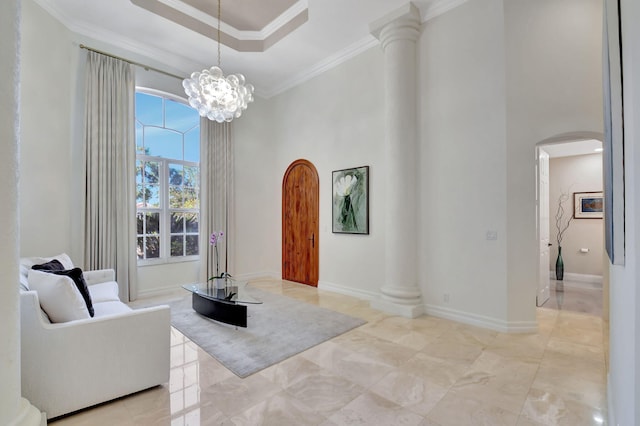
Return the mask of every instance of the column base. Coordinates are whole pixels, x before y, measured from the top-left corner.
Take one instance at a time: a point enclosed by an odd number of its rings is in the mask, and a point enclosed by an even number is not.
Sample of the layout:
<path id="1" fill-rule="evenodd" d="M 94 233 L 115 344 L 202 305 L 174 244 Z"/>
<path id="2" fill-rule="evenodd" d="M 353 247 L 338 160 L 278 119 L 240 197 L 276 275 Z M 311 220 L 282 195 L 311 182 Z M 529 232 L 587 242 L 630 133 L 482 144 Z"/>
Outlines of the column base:
<path id="1" fill-rule="evenodd" d="M 37 408 L 30 404 L 28 400 L 22 397 L 20 409 L 16 418 L 16 419 L 10 422 L 10 426 L 46 426 L 47 422 L 45 414 L 40 412 Z"/>
<path id="2" fill-rule="evenodd" d="M 387 300 L 382 297 L 371 301 L 370 306 L 375 309 L 388 313 L 408 318 L 416 318 L 424 314 L 424 306 L 421 304 L 402 304 Z"/>

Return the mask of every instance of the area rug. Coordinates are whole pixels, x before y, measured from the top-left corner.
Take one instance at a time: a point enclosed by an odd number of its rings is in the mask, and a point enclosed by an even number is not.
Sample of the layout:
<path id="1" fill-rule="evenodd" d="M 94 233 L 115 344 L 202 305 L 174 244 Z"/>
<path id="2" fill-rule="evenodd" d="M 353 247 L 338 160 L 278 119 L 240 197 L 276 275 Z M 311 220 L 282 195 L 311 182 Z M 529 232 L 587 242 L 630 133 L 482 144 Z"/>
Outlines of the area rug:
<path id="1" fill-rule="evenodd" d="M 244 378 L 261 370 L 325 341 L 366 323 L 366 321 L 290 298 L 253 288 L 248 290 L 252 296 L 264 303 L 248 306 L 248 328 L 241 328 L 214 321 L 198 314 L 192 308 L 191 295 L 171 303 L 171 323 L 177 329 L 239 377 Z"/>

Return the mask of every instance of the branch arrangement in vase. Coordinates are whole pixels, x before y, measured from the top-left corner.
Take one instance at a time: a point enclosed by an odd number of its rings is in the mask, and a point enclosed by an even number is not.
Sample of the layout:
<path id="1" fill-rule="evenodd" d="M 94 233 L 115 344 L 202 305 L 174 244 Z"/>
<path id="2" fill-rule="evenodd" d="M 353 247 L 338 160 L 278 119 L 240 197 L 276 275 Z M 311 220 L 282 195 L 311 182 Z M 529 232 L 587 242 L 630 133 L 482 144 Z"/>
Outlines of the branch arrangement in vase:
<path id="1" fill-rule="evenodd" d="M 570 200 L 570 196 L 568 192 L 564 192 L 559 195 L 558 201 L 558 206 L 555 217 L 556 223 L 555 222 L 557 233 L 556 237 L 557 239 L 558 247 L 560 247 L 563 239 L 564 234 L 568 229 L 570 224 L 573 219 L 573 214 L 570 215 L 568 219 L 564 223 L 564 218 L 565 212 L 564 203 Z"/>

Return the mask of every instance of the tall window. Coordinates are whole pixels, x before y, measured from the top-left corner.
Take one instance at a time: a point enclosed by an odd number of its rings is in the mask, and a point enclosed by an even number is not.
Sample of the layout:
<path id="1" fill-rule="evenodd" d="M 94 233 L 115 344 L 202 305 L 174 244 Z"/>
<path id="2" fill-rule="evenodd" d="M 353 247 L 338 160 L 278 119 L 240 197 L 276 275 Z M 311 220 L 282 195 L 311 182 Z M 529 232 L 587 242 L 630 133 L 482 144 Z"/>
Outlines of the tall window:
<path id="1" fill-rule="evenodd" d="M 137 249 L 138 258 L 140 263 L 153 263 L 174 260 L 186 260 L 197 257 L 199 253 L 199 198 L 200 176 L 199 162 L 200 158 L 199 145 L 200 136 L 199 117 L 197 111 L 182 103 L 171 99 L 136 91 L 136 163 Z"/>

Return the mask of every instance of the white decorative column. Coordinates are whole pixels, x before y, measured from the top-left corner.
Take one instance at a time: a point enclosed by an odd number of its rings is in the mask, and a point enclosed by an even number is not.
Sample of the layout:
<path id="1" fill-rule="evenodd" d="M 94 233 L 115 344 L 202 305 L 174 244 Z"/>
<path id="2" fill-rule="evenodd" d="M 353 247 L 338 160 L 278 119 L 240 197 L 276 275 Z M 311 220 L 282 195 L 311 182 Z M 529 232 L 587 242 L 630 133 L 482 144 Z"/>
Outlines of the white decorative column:
<path id="1" fill-rule="evenodd" d="M 385 224 L 386 238 L 385 269 L 385 281 L 380 290 L 382 296 L 372 302 L 372 307 L 397 315 L 413 318 L 423 313 L 420 290 L 417 285 L 418 268 L 417 259 L 417 241 L 418 229 L 417 212 L 418 206 L 417 157 L 417 58 L 416 45 L 420 32 L 420 12 L 414 4 L 408 4 L 371 25 L 371 33 L 379 39 L 384 53 L 385 100 L 386 105 L 385 130 L 385 156 L 387 164 L 385 204 L 387 208 Z"/>
<path id="2" fill-rule="evenodd" d="M 19 265 L 18 174 L 19 169 L 18 154 L 19 128 L 19 54 L 20 0 L 2 0 L 0 4 L 0 89 L 0 166 L 0 199 L 2 203 L 0 210 L 0 313 L 0 352 L 0 425 L 40 425 L 44 420 L 40 412 L 21 396 L 20 349 L 19 284 Z"/>

